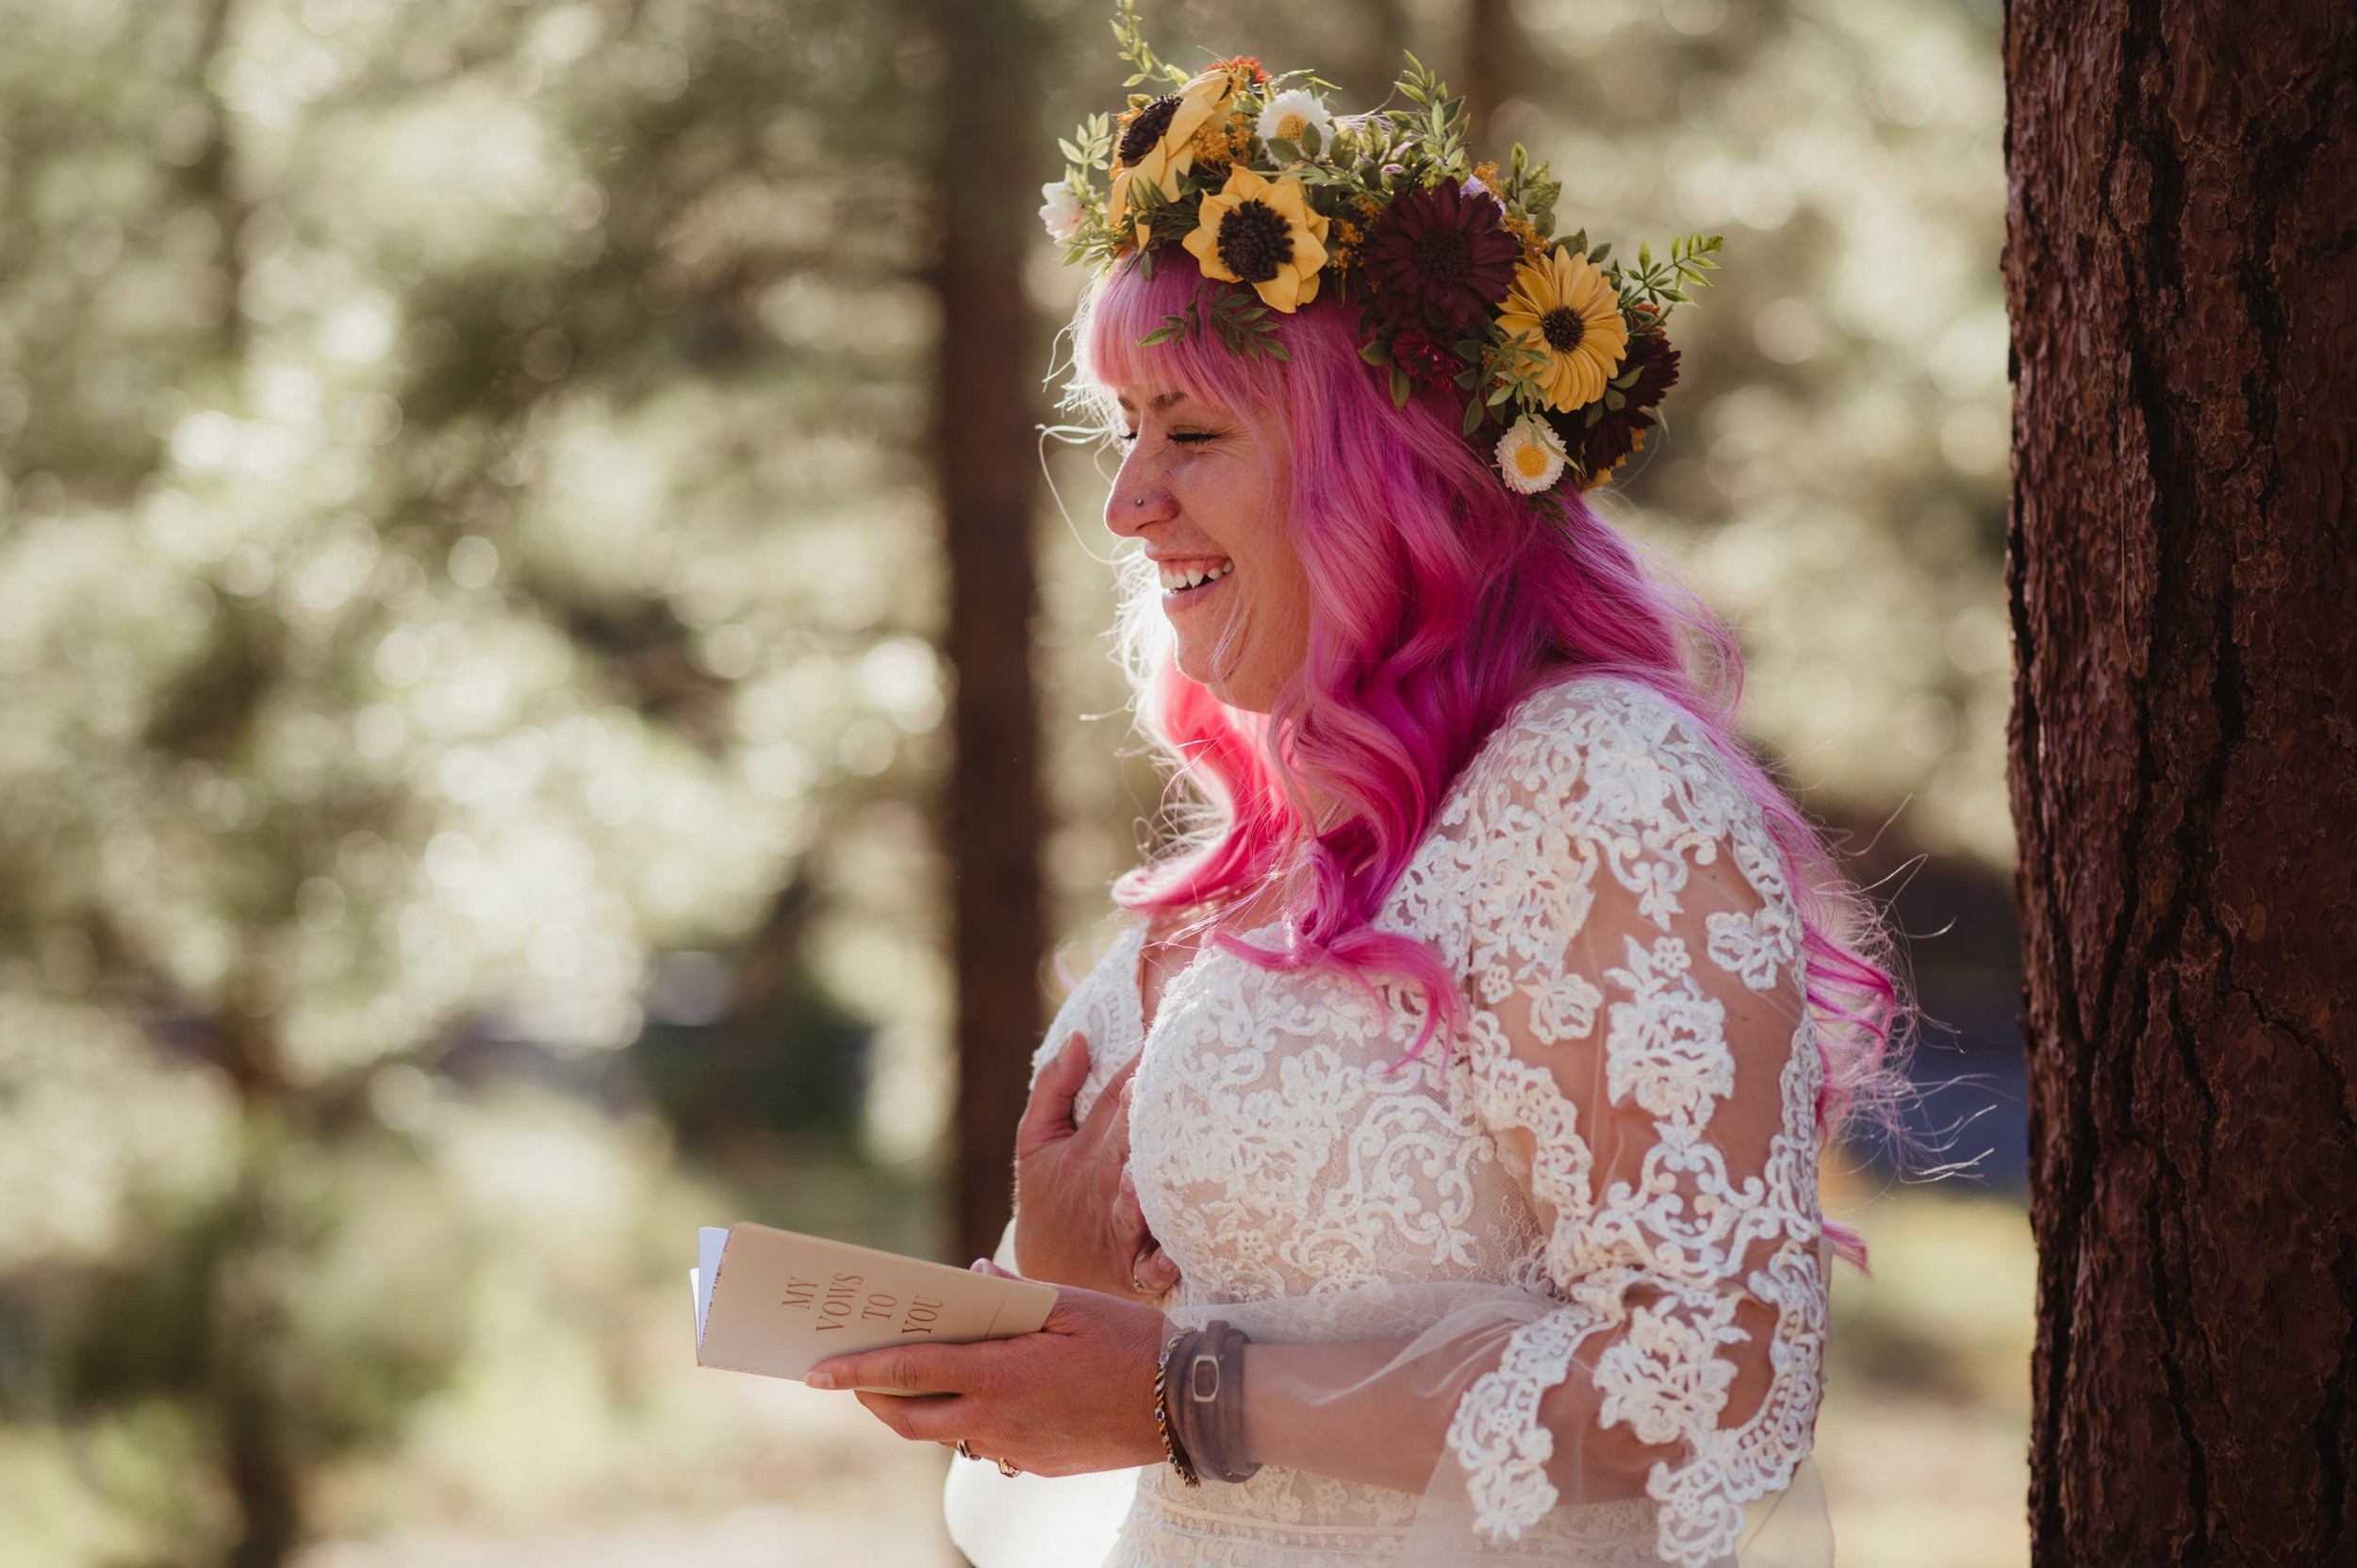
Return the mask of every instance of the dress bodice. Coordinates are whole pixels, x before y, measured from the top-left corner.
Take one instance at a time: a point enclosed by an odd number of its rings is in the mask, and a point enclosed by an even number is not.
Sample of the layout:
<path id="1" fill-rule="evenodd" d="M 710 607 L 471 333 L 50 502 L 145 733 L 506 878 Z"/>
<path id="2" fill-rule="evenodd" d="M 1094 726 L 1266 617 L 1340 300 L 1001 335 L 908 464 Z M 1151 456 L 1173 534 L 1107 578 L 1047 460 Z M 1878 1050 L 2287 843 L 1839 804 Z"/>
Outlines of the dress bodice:
<path id="1" fill-rule="evenodd" d="M 1207 943 L 1164 987 L 1150 1033 L 1142 1028 L 1138 985 L 1144 922 L 1124 929 L 1067 997 L 1037 1055 L 1034 1077 L 1075 1029 L 1087 1034 L 1092 1059 L 1076 1118 L 1133 1055 L 1140 1058 L 1130 1114 L 1131 1170 L 1146 1220 L 1181 1274 L 1164 1310 L 1223 1308 L 1422 1282 L 1493 1282 L 1565 1303 L 1553 1343 L 1534 1330 L 1525 1352 L 1558 1345 L 1557 1381 L 1577 1337 L 1629 1321 L 1623 1288 L 1638 1281 L 1688 1290 L 1699 1323 L 1713 1281 L 1773 1262 L 1791 1282 L 1754 1324 L 1793 1370 L 1748 1425 L 1695 1427 L 1695 1389 L 1727 1389 L 1706 1344 L 1683 1368 L 1657 1346 L 1598 1363 L 1600 1386 L 1618 1377 L 1623 1420 L 1665 1430 L 1679 1420 L 1717 1451 L 1655 1494 L 1677 1518 L 1658 1529 L 1652 1501 L 1546 1518 L 1553 1493 L 1531 1458 L 1530 1410 L 1549 1381 L 1545 1354 L 1526 1354 L 1473 1391 L 1453 1434 L 1490 1531 L 1480 1560 L 1706 1564 L 1726 1560 L 1749 1502 L 1789 1477 L 1814 1416 L 1826 1252 L 1815 1196 L 1816 1048 L 1801 988 L 1799 914 L 1767 828 L 1695 725 L 1641 685 L 1591 673 L 1527 696 L 1462 770 L 1373 925 L 1423 940 L 1475 1000 L 1471 1024 L 1404 1061 L 1426 1015 L 1422 993 L 1405 980 L 1265 968 Z M 1244 1483 L 1184 1488 L 1167 1465 L 1147 1468 L 1110 1564 L 1270 1565 L 1379 1560 L 1417 1513 L 1418 1494 L 1270 1465 Z M 1732 1092 L 1734 1065 L 1689 969 L 1705 963 L 1734 990 L 1780 995 L 1790 1010 L 1765 1099 L 1770 1125 L 1738 1174 L 1704 1136 L 1714 1099 Z M 1609 1017 L 1608 1050 L 1599 1056 L 1594 1093 L 1645 1119 L 1642 1155 L 1607 1150 L 1603 1125 L 1585 1123 L 1532 1041 L 1577 1046 Z M 1616 887 L 1636 925 L 1607 955 L 1630 966 L 1550 965 L 1531 933 L 1583 929 L 1598 887 Z M 1754 897 L 1697 920 L 1680 902 L 1689 873 L 1726 855 Z M 1619 1246 L 1645 1225 L 1681 1243 L 1674 1256 Z M 1246 938 L 1281 949 L 1281 922 Z"/>

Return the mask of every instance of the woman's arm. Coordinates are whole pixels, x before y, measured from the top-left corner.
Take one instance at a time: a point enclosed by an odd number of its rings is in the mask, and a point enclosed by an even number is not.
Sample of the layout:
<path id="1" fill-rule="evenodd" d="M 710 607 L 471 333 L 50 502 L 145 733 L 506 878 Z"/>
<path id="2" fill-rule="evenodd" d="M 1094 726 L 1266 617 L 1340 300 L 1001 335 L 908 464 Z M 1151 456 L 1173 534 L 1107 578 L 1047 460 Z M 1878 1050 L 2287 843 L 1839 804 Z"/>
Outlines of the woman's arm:
<path id="1" fill-rule="evenodd" d="M 1485 1367 L 1466 1368 L 1463 1346 L 1431 1353 L 1422 1376 L 1406 1357 L 1415 1341 L 1400 1339 L 1333 1344 L 1248 1344 L 1244 1348 L 1243 1440 L 1247 1462 L 1285 1467 L 1412 1493 L 1426 1491 L 1446 1454 L 1446 1442 L 1465 1391 Z M 1673 1460 L 1680 1450 L 1639 1444 L 1623 1430 L 1613 1461 L 1587 1477 L 1571 1472 L 1584 1458 L 1579 1445 L 1564 1444 L 1554 1457 L 1550 1477 L 1559 1490 L 1594 1501 L 1643 1496 L 1643 1475 L 1655 1460 Z M 1583 1378 L 1565 1381 L 1552 1395 L 1549 1424 L 1575 1429 L 1593 1425 L 1599 1400 L 1591 1383 Z M 1589 1461 L 1602 1458 L 1591 1445 L 1584 1456 Z"/>

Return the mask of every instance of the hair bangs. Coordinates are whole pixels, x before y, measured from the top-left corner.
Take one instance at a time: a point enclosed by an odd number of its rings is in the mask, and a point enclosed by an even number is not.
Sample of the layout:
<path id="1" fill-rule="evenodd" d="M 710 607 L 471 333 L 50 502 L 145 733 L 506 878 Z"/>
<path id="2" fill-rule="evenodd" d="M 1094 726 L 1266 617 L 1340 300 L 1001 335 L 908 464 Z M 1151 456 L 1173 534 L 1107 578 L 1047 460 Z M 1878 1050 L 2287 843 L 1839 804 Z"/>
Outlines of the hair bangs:
<path id="1" fill-rule="evenodd" d="M 1242 414 L 1261 413 L 1275 406 L 1281 398 L 1281 364 L 1264 356 L 1256 360 L 1234 353 L 1209 329 L 1178 331 L 1154 343 L 1144 340 L 1171 324 L 1188 321 L 1200 289 L 1222 288 L 1167 256 L 1150 272 L 1125 261 L 1098 275 L 1087 289 L 1074 323 L 1074 373 L 1066 394 L 1066 407 L 1090 415 L 1108 429 L 1119 426 L 1118 393 L 1134 390 L 1152 395 L 1177 390 L 1196 401 Z M 1277 323 L 1279 338 L 1291 337 L 1292 320 Z"/>

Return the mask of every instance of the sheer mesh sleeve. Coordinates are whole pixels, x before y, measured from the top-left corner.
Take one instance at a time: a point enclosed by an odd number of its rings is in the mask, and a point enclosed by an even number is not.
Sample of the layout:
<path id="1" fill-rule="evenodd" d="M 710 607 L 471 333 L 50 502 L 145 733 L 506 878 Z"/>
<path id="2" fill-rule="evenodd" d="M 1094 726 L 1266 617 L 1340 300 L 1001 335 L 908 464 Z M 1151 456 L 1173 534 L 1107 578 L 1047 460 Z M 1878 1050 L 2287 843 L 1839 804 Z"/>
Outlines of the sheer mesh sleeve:
<path id="1" fill-rule="evenodd" d="M 1665 703 L 1655 701 L 1547 730 L 1514 747 L 1474 798 L 1466 921 L 1467 1053 L 1475 1112 L 1529 1197 L 1545 1237 L 1546 1279 L 1564 1304 L 1511 1330 L 1498 1362 L 1463 1394 L 1446 1441 L 1465 1471 L 1477 1526 L 1492 1539 L 1512 1538 L 1558 1504 L 1567 1479 L 1591 1498 L 1643 1494 L 1656 1502 L 1659 1557 L 1684 1565 L 1721 1561 L 1735 1552 L 1751 1502 L 1785 1489 L 1811 1447 L 1824 1352 L 1827 1254 L 1817 1194 L 1816 1098 L 1821 1071 L 1805 1005 L 1800 921 L 1779 858 L 1724 762 Z"/>

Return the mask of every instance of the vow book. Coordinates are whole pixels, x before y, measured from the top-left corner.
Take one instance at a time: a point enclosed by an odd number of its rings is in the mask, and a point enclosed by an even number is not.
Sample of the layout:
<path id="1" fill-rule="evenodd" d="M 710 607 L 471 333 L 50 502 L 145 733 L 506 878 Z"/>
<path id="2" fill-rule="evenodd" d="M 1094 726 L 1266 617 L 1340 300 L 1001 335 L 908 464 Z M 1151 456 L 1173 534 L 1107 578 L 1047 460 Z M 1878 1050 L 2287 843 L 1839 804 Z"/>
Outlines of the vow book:
<path id="1" fill-rule="evenodd" d="M 820 1360 L 895 1344 L 966 1343 L 1034 1332 L 1044 1325 L 1059 1293 L 1054 1285 L 994 1276 L 798 1232 L 741 1221 L 733 1227 L 699 1230 L 699 1264 L 689 1272 L 695 1302 L 699 1366 L 799 1379 Z"/>

